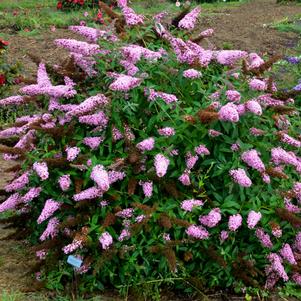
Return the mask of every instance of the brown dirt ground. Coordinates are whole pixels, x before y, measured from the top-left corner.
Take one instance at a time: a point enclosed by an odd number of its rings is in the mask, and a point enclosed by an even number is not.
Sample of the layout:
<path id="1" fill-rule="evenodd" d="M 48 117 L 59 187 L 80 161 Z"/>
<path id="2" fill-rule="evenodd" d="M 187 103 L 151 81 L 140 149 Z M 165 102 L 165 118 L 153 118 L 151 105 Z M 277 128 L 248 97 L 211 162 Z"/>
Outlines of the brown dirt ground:
<path id="1" fill-rule="evenodd" d="M 212 15 L 201 18 L 201 25 L 202 29 L 211 27 L 215 29 L 215 36 L 212 40 L 215 45 L 222 47 L 225 42 L 230 43 L 235 48 L 243 50 L 272 54 L 277 53 L 283 53 L 287 48 L 296 46 L 297 42 L 300 37 L 298 34 L 289 32 L 280 32 L 270 26 L 275 22 L 283 20 L 286 18 L 291 19 L 301 13 L 301 6 L 295 3 L 285 4 L 277 4 L 275 0 L 252 0 L 237 7 L 213 11 Z"/>

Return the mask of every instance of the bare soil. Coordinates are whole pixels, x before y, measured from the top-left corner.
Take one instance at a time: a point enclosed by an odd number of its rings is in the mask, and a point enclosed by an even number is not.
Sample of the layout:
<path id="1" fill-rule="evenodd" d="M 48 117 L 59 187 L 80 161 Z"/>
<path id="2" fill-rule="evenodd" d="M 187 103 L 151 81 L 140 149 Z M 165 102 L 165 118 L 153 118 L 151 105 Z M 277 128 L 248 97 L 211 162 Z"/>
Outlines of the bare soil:
<path id="1" fill-rule="evenodd" d="M 295 3 L 281 4 L 277 4 L 275 0 L 251 0 L 237 7 L 226 9 L 217 9 L 212 13 L 201 19 L 201 25 L 202 29 L 210 28 L 214 28 L 215 32 L 215 36 L 212 40 L 217 47 L 222 48 L 225 42 L 229 43 L 233 48 L 255 52 L 272 54 L 285 52 L 288 48 L 296 46 L 300 35 L 290 32 L 280 32 L 272 28 L 271 24 L 287 19 L 293 19 L 296 15 L 301 14 L 301 5 Z"/>

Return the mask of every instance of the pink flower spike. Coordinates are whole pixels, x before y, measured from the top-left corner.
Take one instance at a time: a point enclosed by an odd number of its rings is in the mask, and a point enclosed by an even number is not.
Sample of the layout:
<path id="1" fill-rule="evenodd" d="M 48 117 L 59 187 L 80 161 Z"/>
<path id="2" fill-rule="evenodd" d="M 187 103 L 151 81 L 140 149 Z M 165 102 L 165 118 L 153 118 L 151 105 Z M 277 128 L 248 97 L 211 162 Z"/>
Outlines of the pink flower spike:
<path id="1" fill-rule="evenodd" d="M 97 166 L 93 167 L 91 174 L 91 179 L 96 182 L 97 186 L 104 192 L 108 190 L 110 188 L 109 177 L 109 176 L 103 165 L 95 165 Z"/>
<path id="2" fill-rule="evenodd" d="M 155 167 L 156 173 L 158 177 L 162 177 L 166 174 L 167 170 L 168 167 L 170 162 L 168 158 L 161 154 L 157 154 L 155 157 L 154 165 Z"/>
<path id="3" fill-rule="evenodd" d="M 107 232 L 105 232 L 100 236 L 99 241 L 101 245 L 104 250 L 109 249 L 109 248 L 113 243 L 113 239 L 111 235 Z"/>
<path id="4" fill-rule="evenodd" d="M 237 215 L 233 215 L 229 217 L 228 226 L 230 231 L 235 231 L 241 226 L 242 222 L 242 216 L 239 214 L 235 214 Z"/>
<path id="5" fill-rule="evenodd" d="M 52 216 L 55 211 L 56 211 L 61 207 L 62 203 L 60 203 L 51 199 L 48 199 L 45 203 L 44 207 L 37 221 L 39 225 L 40 224 L 47 219 Z"/>

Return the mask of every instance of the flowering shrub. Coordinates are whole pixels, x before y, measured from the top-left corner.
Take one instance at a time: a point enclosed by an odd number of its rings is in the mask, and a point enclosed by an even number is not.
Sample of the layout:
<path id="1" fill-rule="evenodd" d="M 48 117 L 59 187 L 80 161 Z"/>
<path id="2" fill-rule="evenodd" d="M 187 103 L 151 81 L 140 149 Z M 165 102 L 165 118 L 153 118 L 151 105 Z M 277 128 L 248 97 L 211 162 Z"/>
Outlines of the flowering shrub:
<path id="1" fill-rule="evenodd" d="M 114 23 L 102 30 L 76 25 L 69 28 L 85 36 L 88 42 L 65 39 L 55 40 L 56 45 L 69 50 L 71 59 L 65 65 L 50 67 L 40 62 L 36 83 L 22 88 L 19 95 L 0 100 L 1 106 L 14 105 L 22 106 L 34 100 L 45 108 L 45 113 L 18 118 L 13 126 L 0 132 L 2 138 L 18 136 L 19 140 L 14 147 L 4 146 L 0 148 L 5 160 L 24 160 L 23 166 L 17 165 L 10 169 L 16 172 L 15 179 L 4 188 L 10 195 L 0 206 L 0 211 L 15 210 L 17 215 L 11 218 L 20 229 L 15 235 L 23 238 L 26 234 L 34 244 L 44 275 L 63 267 L 65 271 L 59 279 L 65 284 L 70 280 L 72 267 L 67 264 L 67 256 L 72 254 L 84 262 L 76 270 L 83 290 L 99 289 L 112 285 L 119 288 L 138 285 L 154 280 L 173 282 L 180 290 L 190 285 L 204 291 L 204 287 L 256 287 L 271 290 L 288 282 L 300 285 L 301 242 L 300 217 L 301 188 L 300 177 L 301 170 L 299 118 L 297 109 L 291 96 L 298 97 L 296 91 L 279 92 L 273 80 L 263 75 L 276 59 L 265 61 L 256 54 L 237 50 L 215 50 L 202 48 L 188 34 L 198 16 L 196 9 L 178 23 L 179 29 L 171 32 L 164 25 L 164 14 L 156 15 L 152 22 L 137 14 L 123 1 L 119 0 L 122 16 L 111 13 Z M 205 39 L 214 32 L 206 29 L 197 39 Z M 49 74 L 55 73 L 56 83 Z"/>
<path id="2" fill-rule="evenodd" d="M 6 48 L 9 44 L 9 42 L 4 40 L 0 38 L 0 96 L 4 95 L 5 89 L 6 91 L 9 85 L 13 84 L 16 79 L 18 72 L 18 65 L 11 65 L 7 63 L 6 56 L 5 57 Z"/>
<path id="3" fill-rule="evenodd" d="M 6 51 L 7 47 L 10 43 L 0 38 L 0 97 L 6 96 L 10 92 L 10 88 L 15 84 L 19 83 L 21 79 L 19 75 L 20 67 L 19 63 L 11 64 L 7 63 Z M 10 108 L 0 108 L 0 123 L 6 123 L 11 120 L 13 120 L 13 117 L 16 113 L 16 107 Z"/>
<path id="4" fill-rule="evenodd" d="M 97 8 L 98 6 L 98 0 L 59 0 L 57 3 L 57 8 L 58 10 L 63 9 L 72 9 L 89 8 Z M 108 1 L 103 1 L 106 2 L 108 4 L 113 5 L 115 1 L 111 0 L 106 0 Z"/>

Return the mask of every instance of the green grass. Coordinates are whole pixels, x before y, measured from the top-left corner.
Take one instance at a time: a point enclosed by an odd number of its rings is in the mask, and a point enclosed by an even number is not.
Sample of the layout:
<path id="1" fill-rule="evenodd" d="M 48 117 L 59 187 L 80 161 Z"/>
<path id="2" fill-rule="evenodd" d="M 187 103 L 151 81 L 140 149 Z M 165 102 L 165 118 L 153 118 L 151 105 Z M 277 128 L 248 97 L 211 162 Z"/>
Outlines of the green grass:
<path id="1" fill-rule="evenodd" d="M 283 32 L 294 32 L 300 34 L 301 34 L 301 15 L 297 15 L 290 19 L 286 18 L 275 23 L 271 25 L 271 27 Z"/>
<path id="2" fill-rule="evenodd" d="M 53 25 L 60 28 L 66 27 L 72 24 L 78 24 L 82 20 L 88 19 L 83 16 L 84 11 L 88 12 L 90 17 L 88 17 L 89 20 L 96 15 L 97 11 L 96 9 L 77 10 L 68 12 L 58 11 L 56 7 L 57 0 L 45 0 L 41 1 L 33 0 L 26 0 L 22 1 L 14 0 L 4 0 L 0 2 L 0 28 L 13 28 L 16 30 L 23 30 L 26 28 L 30 30 L 41 30 Z M 16 15 L 13 15 L 15 11 Z"/>

